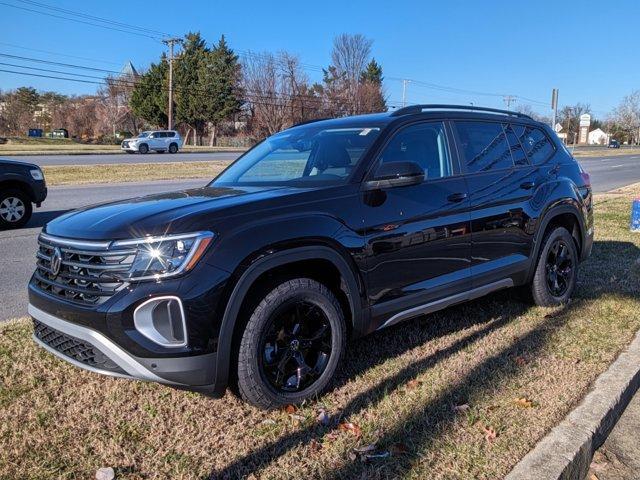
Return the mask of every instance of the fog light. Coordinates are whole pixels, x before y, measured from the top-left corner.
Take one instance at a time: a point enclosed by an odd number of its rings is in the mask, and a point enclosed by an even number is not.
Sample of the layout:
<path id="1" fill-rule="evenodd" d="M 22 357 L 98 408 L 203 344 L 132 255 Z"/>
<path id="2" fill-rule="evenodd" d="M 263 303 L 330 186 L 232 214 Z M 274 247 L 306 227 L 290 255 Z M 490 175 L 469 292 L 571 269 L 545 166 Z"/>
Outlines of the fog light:
<path id="1" fill-rule="evenodd" d="M 143 335 L 152 341 L 160 345 L 168 347 L 181 347 L 187 344 L 185 316 L 181 300 L 177 297 L 169 296 L 163 297 L 156 297 L 146 301 L 137 307 L 134 312 L 134 324 L 137 330 Z"/>

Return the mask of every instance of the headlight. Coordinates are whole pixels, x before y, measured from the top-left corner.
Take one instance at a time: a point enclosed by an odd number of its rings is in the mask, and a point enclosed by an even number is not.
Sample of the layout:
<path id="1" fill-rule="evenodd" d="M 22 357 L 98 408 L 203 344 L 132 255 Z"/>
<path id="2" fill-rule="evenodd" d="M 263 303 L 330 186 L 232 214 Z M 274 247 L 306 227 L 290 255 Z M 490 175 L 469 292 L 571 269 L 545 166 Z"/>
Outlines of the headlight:
<path id="1" fill-rule="evenodd" d="M 31 175 L 34 180 L 43 180 L 44 178 L 42 171 L 39 169 L 33 169 L 29 171 Z"/>
<path id="2" fill-rule="evenodd" d="M 128 273 L 127 280 L 135 281 L 148 280 L 157 280 L 178 275 L 192 269 L 202 256 L 213 239 L 214 235 L 210 232 L 197 232 L 187 234 L 171 235 L 159 237 L 149 237 L 140 239 L 117 241 L 113 243 L 113 247 L 135 246 L 137 251 L 132 265 Z"/>

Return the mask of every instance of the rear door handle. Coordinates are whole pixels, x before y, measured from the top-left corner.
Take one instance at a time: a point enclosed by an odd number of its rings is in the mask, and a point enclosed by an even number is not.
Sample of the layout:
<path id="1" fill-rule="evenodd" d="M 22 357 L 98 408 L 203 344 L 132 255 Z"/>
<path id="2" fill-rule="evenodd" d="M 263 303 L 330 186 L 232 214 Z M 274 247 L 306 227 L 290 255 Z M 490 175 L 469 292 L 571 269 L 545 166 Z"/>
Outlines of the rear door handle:
<path id="1" fill-rule="evenodd" d="M 465 193 L 457 192 L 459 193 L 454 193 L 449 195 L 447 198 L 449 202 L 460 202 L 466 199 L 468 195 Z"/>
<path id="2" fill-rule="evenodd" d="M 521 189 L 529 190 L 535 187 L 535 183 L 531 181 L 526 181 L 528 182 L 523 182 L 520 186 Z"/>

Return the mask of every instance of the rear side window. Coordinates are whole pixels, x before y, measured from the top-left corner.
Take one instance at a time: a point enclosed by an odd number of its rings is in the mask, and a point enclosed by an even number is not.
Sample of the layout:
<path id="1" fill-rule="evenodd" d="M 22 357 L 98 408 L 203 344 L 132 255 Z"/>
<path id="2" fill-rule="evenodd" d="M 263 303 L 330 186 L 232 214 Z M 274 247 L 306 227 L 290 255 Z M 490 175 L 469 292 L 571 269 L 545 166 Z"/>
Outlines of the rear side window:
<path id="1" fill-rule="evenodd" d="M 515 166 L 525 166 L 529 164 L 528 160 L 521 143 L 520 139 L 524 133 L 525 127 L 521 125 L 504 125 L 505 130 L 511 153 Z"/>
<path id="2" fill-rule="evenodd" d="M 425 173 L 425 179 L 436 179 L 452 175 L 444 125 L 442 122 L 412 124 L 399 131 L 391 140 L 384 150 L 381 156 L 381 163 L 400 162 L 413 162 L 421 166 Z"/>
<path id="3" fill-rule="evenodd" d="M 169 137 L 173 137 L 175 136 L 175 132 L 171 131 L 172 132 L 166 132 L 166 136 Z"/>
<path id="4" fill-rule="evenodd" d="M 509 145 L 503 128 L 501 123 L 470 121 L 460 121 L 455 122 L 466 164 L 467 173 L 485 172 L 489 171 L 512 168 L 513 162 Z"/>
<path id="5" fill-rule="evenodd" d="M 520 141 L 531 163 L 535 165 L 545 164 L 552 156 L 555 150 L 553 145 L 545 133 L 541 129 L 536 127 L 526 126 L 523 129 Z"/>

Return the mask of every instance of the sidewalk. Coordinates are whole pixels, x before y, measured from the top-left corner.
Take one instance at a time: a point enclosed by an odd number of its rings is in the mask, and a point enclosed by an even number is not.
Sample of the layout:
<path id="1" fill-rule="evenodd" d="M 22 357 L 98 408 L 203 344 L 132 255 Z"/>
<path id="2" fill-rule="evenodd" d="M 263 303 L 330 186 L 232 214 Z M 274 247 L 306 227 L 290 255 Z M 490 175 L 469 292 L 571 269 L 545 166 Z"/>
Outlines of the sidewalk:
<path id="1" fill-rule="evenodd" d="M 638 391 L 627 407 L 622 416 L 600 449 L 595 453 L 587 479 L 592 480 L 625 480 L 640 479 L 640 391 Z"/>

